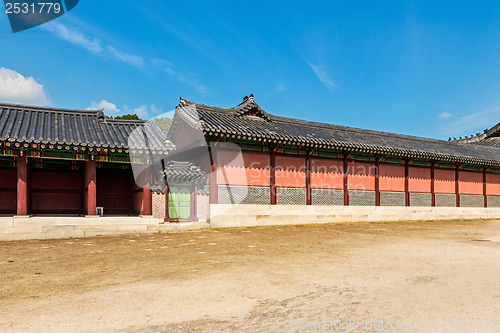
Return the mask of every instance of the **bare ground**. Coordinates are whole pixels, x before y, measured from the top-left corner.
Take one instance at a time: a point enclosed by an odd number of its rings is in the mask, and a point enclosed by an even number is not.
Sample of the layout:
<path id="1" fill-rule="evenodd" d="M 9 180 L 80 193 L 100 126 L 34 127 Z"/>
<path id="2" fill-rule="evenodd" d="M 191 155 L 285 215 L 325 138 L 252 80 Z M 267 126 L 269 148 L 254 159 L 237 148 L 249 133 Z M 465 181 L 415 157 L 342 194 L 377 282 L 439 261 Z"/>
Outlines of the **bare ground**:
<path id="1" fill-rule="evenodd" d="M 380 332 L 380 322 L 393 325 L 392 331 L 411 332 L 483 332 L 500 330 L 492 326 L 500 320 L 500 221 L 452 221 L 442 222 L 384 223 L 207 230 L 194 232 L 63 240 L 0 242 L 0 331 L 64 332 L 68 331 L 109 332 L 283 332 L 307 331 Z M 376 326 L 338 326 L 349 321 L 363 320 Z M 467 322 L 451 322 L 452 318 Z M 326 319 L 322 327 L 316 325 Z"/>

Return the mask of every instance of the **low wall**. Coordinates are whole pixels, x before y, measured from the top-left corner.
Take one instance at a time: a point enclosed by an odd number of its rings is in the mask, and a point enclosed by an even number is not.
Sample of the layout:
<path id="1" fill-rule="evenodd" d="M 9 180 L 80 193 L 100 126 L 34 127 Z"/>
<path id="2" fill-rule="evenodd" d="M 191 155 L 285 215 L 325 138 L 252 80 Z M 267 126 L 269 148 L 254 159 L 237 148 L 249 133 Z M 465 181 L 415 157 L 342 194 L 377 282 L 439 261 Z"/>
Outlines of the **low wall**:
<path id="1" fill-rule="evenodd" d="M 151 217 L 0 217 L 0 241 L 5 240 L 46 239 L 78 237 L 88 237 L 104 235 L 111 235 L 137 233 L 159 232 L 159 223 L 164 220 Z"/>
<path id="2" fill-rule="evenodd" d="M 496 218 L 500 218 L 500 208 L 436 207 L 394 207 L 388 206 L 382 207 L 354 206 L 286 205 L 246 205 L 212 204 L 210 208 L 210 227 L 219 227 L 259 226 L 272 225 L 292 225 L 305 224 L 354 222 L 430 220 L 463 219 Z"/>

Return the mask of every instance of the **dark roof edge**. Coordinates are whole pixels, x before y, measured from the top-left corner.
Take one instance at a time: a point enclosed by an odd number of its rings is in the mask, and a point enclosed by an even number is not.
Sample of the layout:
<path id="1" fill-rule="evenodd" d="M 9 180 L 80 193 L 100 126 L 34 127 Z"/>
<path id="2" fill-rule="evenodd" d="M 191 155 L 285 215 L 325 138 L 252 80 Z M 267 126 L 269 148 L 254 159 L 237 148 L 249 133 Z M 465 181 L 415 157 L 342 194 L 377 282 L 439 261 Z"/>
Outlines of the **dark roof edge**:
<path id="1" fill-rule="evenodd" d="M 312 121 L 273 115 L 266 112 L 272 120 L 295 125 L 300 124 L 315 127 L 326 129 L 336 129 L 358 133 L 369 134 L 411 140 L 423 142 L 430 142 L 445 145 L 449 145 L 451 144 L 459 146 L 469 146 L 468 144 L 457 142 L 431 138 L 416 136 L 387 132 L 359 128 Z M 218 107 L 186 100 L 181 98 L 184 101 L 189 104 L 194 104 L 195 106 L 206 107 L 203 111 L 224 113 L 225 112 L 238 110 L 244 104 L 253 103 L 258 104 L 250 97 L 235 107 L 229 108 Z M 496 147 L 482 146 L 485 150 L 490 149 L 500 149 L 500 148 Z M 185 107 L 181 103 L 179 107 Z"/>
<path id="2" fill-rule="evenodd" d="M 0 102 L 0 107 L 13 108 L 25 110 L 36 111 L 43 111 L 66 112 L 74 112 L 92 114 L 103 112 L 103 109 L 97 110 L 92 110 L 72 109 L 64 108 L 48 107 L 40 106 L 28 105 L 20 104 L 8 103 Z"/>

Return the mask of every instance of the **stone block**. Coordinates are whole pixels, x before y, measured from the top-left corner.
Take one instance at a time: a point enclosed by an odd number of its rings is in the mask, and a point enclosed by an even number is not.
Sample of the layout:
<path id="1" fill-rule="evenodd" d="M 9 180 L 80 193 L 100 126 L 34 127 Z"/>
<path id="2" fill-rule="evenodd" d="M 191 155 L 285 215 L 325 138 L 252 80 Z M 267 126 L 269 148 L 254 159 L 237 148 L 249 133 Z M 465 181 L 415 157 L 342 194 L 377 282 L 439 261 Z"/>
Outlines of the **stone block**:
<path id="1" fill-rule="evenodd" d="M 0 227 L 9 227 L 14 225 L 14 219 L 12 218 L 8 218 L 0 217 Z"/>
<path id="2" fill-rule="evenodd" d="M 35 234 L 39 233 L 42 234 L 43 230 L 42 231 L 43 227 L 39 226 L 35 226 L 33 227 L 27 226 L 21 227 L 11 226 L 13 227 L 9 227 L 9 233 L 12 234 Z"/>

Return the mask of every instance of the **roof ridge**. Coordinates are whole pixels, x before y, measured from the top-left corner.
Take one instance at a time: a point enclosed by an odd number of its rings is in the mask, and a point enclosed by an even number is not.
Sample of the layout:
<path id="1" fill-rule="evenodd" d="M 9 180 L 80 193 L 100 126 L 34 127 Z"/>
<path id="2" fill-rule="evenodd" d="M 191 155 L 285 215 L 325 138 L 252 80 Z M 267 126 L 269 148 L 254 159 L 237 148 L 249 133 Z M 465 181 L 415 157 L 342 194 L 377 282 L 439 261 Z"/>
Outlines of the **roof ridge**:
<path id="1" fill-rule="evenodd" d="M 359 128 L 342 125 L 331 124 L 327 123 L 311 121 L 301 119 L 284 117 L 281 116 L 271 115 L 271 119 L 279 121 L 283 123 L 294 124 L 301 123 L 309 126 L 321 128 L 326 129 L 339 129 L 352 132 L 359 133 L 367 133 L 375 135 L 382 135 L 388 137 L 398 137 L 411 140 L 418 141 L 424 141 L 446 145 L 452 144 L 460 146 L 469 146 L 470 144 L 463 143 L 444 140 L 411 135 L 408 135 L 397 133 L 381 131 Z M 500 149 L 497 147 L 493 147 L 491 148 Z"/>
<path id="2" fill-rule="evenodd" d="M 215 111 L 223 112 L 232 111 L 237 111 L 243 107 L 249 104 L 254 104 L 258 106 L 258 105 L 255 101 L 252 93 L 251 97 L 249 97 L 245 96 L 244 101 L 239 104 L 233 107 L 221 107 L 202 103 L 191 101 L 180 97 L 180 102 L 179 106 L 184 106 L 193 105 L 197 106 L 206 107 Z"/>
<path id="3" fill-rule="evenodd" d="M 2 107 L 11 108 L 15 108 L 32 111 L 45 111 L 66 112 L 70 112 L 87 113 L 91 114 L 103 112 L 103 109 L 95 110 L 70 109 L 66 108 L 48 107 L 42 106 L 28 105 L 22 104 L 8 103 L 0 102 L 0 108 Z"/>

